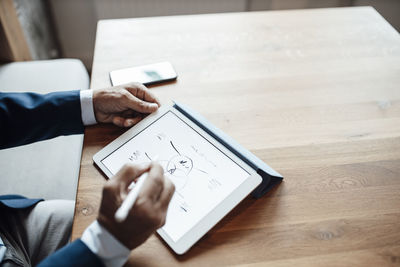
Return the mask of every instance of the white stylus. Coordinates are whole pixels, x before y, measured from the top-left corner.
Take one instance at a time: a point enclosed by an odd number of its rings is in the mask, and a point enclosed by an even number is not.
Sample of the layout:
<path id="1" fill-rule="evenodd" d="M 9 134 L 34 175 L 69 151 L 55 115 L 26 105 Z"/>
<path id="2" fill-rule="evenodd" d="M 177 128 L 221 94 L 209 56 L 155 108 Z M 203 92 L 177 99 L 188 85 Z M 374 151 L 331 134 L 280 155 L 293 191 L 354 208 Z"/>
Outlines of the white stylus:
<path id="1" fill-rule="evenodd" d="M 137 182 L 134 187 L 128 194 L 126 198 L 118 209 L 115 214 L 115 220 L 119 222 L 123 222 L 126 218 L 128 216 L 129 212 L 135 203 L 136 200 L 144 183 L 147 178 L 149 172 L 145 172 L 138 178 Z"/>

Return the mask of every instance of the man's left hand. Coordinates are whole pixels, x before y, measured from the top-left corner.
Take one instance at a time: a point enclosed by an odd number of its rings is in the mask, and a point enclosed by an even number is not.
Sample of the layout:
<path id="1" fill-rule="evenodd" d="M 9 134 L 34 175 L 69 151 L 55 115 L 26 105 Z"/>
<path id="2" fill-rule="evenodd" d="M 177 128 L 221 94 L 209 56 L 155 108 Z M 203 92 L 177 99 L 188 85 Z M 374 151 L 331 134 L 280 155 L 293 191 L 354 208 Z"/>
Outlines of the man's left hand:
<path id="1" fill-rule="evenodd" d="M 139 83 L 131 83 L 129 84 L 101 89 L 97 89 L 93 90 L 93 106 L 95 115 L 97 122 L 108 123 L 112 123 L 121 127 L 130 127 L 137 123 L 146 115 L 155 111 L 159 108 L 160 104 L 159 100 L 143 85 Z"/>

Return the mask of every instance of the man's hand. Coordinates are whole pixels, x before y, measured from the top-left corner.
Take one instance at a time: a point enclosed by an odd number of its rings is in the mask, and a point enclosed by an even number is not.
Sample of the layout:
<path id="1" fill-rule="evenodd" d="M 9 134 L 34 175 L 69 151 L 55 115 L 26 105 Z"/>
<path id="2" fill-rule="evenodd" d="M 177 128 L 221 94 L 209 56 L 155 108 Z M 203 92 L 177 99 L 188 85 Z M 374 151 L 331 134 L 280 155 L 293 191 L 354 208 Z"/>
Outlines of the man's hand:
<path id="1" fill-rule="evenodd" d="M 156 111 L 160 105 L 160 103 L 156 97 L 143 85 L 139 83 L 132 83 L 124 85 L 101 89 L 97 89 L 93 90 L 93 104 L 95 116 L 98 122 L 109 123 L 113 123 L 118 126 L 123 127 L 130 127 L 137 123 L 147 114 Z"/>
<path id="2" fill-rule="evenodd" d="M 162 167 L 158 164 L 152 163 L 147 165 L 139 165 L 127 164 L 111 179 L 105 184 L 98 218 L 98 222 L 104 227 L 117 239 L 128 248 L 132 250 L 146 241 L 148 237 L 158 229 L 164 225 L 168 206 L 174 192 L 175 188 L 173 184 L 169 179 L 164 177 Z M 128 187 L 133 180 L 137 178 L 148 170 L 148 176 L 142 187 L 135 204 L 124 222 L 118 223 L 114 217 L 116 211 L 120 206 L 128 193 Z"/>

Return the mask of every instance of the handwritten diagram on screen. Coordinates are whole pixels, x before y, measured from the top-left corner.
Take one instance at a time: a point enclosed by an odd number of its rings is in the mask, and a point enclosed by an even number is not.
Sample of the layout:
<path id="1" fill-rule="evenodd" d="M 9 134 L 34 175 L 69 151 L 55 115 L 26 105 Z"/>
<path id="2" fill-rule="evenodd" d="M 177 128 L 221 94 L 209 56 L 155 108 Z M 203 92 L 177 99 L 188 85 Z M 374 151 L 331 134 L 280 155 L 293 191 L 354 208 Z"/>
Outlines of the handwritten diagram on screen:
<path id="1" fill-rule="evenodd" d="M 166 223 L 163 228 L 168 235 L 176 242 L 243 182 L 249 175 L 248 173 L 188 125 L 173 113 L 169 111 L 104 159 L 101 162 L 114 174 L 127 162 L 139 163 L 148 162 L 157 157 L 157 161 L 163 166 L 165 175 L 171 179 L 176 189 L 168 210 Z"/>

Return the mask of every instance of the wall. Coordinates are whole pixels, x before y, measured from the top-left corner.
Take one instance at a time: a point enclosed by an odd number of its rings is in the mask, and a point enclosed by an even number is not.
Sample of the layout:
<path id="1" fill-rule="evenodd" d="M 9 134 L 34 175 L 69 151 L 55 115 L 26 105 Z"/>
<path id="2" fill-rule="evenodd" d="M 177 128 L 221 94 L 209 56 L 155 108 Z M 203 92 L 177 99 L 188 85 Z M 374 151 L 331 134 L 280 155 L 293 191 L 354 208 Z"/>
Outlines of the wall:
<path id="1" fill-rule="evenodd" d="M 33 60 L 54 58 L 59 56 L 58 50 L 49 17 L 47 6 L 42 0 L 14 0 L 15 7 L 17 12 L 18 18 L 23 30 Z"/>
<path id="2" fill-rule="evenodd" d="M 122 18 L 142 17 L 153 16 L 208 13 L 249 11 L 262 10 L 269 10 L 303 8 L 315 8 L 360 5 L 372 5 L 396 27 L 399 31 L 400 27 L 400 0 L 111 0 L 49 0 L 51 10 L 54 20 L 63 57 L 73 57 L 80 58 L 89 69 L 91 68 L 95 40 L 96 24 L 99 19 Z"/>
<path id="3" fill-rule="evenodd" d="M 101 19 L 141 17 L 169 15 L 199 14 L 204 13 L 227 12 L 239 12 L 245 10 L 246 4 L 246 0 L 143 0 L 74 0 L 49 0 L 50 6 L 52 11 L 61 49 L 64 57 L 79 57 L 90 70 L 93 54 L 97 21 Z"/>

